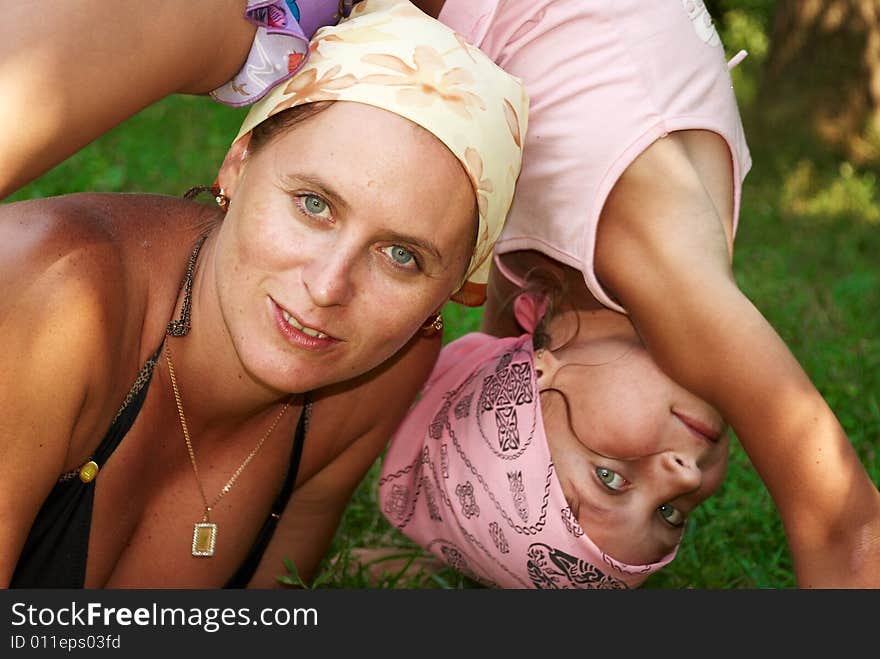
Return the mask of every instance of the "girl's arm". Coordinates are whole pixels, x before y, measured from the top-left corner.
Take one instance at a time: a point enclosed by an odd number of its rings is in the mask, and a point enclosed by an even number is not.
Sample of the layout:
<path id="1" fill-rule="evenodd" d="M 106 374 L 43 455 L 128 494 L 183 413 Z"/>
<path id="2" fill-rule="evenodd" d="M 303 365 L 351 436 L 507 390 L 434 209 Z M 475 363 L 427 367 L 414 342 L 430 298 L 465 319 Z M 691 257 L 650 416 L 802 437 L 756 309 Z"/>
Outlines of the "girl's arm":
<path id="1" fill-rule="evenodd" d="M 779 336 L 738 287 L 731 272 L 727 237 L 723 223 L 686 153 L 668 149 L 660 177 L 655 163 L 633 164 L 609 197 L 599 228 L 596 268 L 599 278 L 623 304 L 657 363 L 675 380 L 716 407 L 728 421 L 768 489 L 784 523 L 799 587 L 880 587 L 880 497 L 836 417 Z"/>
<path id="2" fill-rule="evenodd" d="M 8 128 L 0 136 L 0 201 L 143 108 L 173 93 L 205 94 L 233 77 L 246 58 L 256 28 L 243 18 L 246 0 L 166 0 L 107 2 L 99 0 L 38 0 L 2 2 L 0 29 L 0 86 L 4 99 L 0 107 L 0 124 Z"/>

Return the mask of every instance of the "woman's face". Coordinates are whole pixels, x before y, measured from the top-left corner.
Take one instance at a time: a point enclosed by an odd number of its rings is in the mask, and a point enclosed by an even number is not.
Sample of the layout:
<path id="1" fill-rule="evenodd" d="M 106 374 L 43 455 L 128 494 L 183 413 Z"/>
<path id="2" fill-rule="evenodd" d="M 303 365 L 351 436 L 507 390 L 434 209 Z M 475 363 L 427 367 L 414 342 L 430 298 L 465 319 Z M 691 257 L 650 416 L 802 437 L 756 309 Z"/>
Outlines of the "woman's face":
<path id="1" fill-rule="evenodd" d="M 257 380 L 278 391 L 303 391 L 353 378 L 375 367 L 397 352 L 444 302 L 460 282 L 472 252 L 476 231 L 475 199 L 469 180 L 457 159 L 430 132 L 386 110 L 351 102 L 338 102 L 280 134 L 242 161 L 228 157 L 217 179 L 231 201 L 217 239 L 214 273 L 222 316 L 243 365 Z"/>
<path id="2" fill-rule="evenodd" d="M 724 422 L 716 410 L 672 381 L 658 367 L 634 333 L 587 341 L 576 340 L 551 354 L 546 351 L 536 361 L 536 368 L 543 371 L 538 383 L 542 393 L 542 413 L 553 460 L 562 488 L 579 522 L 598 547 L 616 559 L 631 564 L 647 564 L 661 559 L 677 545 L 688 513 L 718 489 L 726 471 L 729 442 Z M 549 387 L 562 391 L 568 403 L 567 409 L 560 395 L 545 390 Z"/>

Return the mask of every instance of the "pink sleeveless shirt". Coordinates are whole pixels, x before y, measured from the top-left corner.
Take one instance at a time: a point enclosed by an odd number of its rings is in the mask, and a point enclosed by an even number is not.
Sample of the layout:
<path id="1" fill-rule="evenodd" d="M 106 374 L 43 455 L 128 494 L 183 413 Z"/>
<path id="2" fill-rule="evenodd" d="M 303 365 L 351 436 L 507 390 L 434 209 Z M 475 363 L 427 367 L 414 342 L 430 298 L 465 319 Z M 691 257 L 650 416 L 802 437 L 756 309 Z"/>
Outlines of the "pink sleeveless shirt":
<path id="1" fill-rule="evenodd" d="M 582 271 L 587 288 L 607 307 L 625 312 L 602 288 L 593 269 L 596 232 L 601 211 L 609 192 L 623 171 L 648 145 L 672 131 L 701 128 L 719 134 L 730 148 L 734 179 L 734 229 L 739 212 L 741 184 L 751 164 L 723 47 L 702 0 L 447 0 L 438 17 L 509 72 L 523 80 L 531 100 L 523 164 L 510 214 L 496 247 L 496 262 L 507 277 L 519 286 L 522 280 L 504 264 L 503 255 L 516 250 L 534 250 Z"/>

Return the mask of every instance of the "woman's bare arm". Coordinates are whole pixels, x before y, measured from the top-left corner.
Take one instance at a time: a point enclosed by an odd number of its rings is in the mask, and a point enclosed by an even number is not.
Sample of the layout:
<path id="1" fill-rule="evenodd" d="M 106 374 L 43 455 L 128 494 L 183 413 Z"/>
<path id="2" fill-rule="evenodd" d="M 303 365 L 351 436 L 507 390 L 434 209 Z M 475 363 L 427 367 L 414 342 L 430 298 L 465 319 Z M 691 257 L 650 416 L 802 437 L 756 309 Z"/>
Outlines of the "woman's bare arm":
<path id="1" fill-rule="evenodd" d="M 785 527 L 799 587 L 880 587 L 880 497 L 836 417 L 777 333 L 736 285 L 731 269 L 725 228 L 687 157 L 665 161 L 661 178 L 656 169 L 631 167 L 610 196 L 599 229 L 596 268 L 601 280 L 623 304 L 657 363 L 682 385 L 717 407 L 727 419 L 773 498 Z"/>
<path id="2" fill-rule="evenodd" d="M 0 25 L 0 89 L 4 90 L 0 113 L 0 125 L 7 127 L 0 138 L 0 201 L 143 108 L 173 93 L 203 94 L 232 79 L 244 61 L 256 28 L 243 18 L 246 0 L 166 0 L 107 2 L 96 0 L 36 0 L 28 2 L 3 1 Z"/>
<path id="3" fill-rule="evenodd" d="M 83 447 L 75 448 L 74 435 L 98 436 L 83 418 L 95 421 L 95 399 L 99 399 L 100 365 L 107 363 L 103 337 L 113 333 L 114 324 L 96 302 L 96 291 L 118 278 L 99 261 L 105 249 L 95 237 L 64 231 L 52 213 L 53 200 L 0 206 L 0 343 L 4 347 L 0 375 L 0 562 L 0 587 L 8 586 L 32 522 L 59 475 L 72 467 Z"/>
<path id="4" fill-rule="evenodd" d="M 393 359 L 354 381 L 317 392 L 306 443 L 335 454 L 335 458 L 325 467 L 302 482 L 294 492 L 258 570 L 251 582 L 251 587 L 277 587 L 276 576 L 287 573 L 282 559 L 291 558 L 301 577 L 308 582 L 314 578 L 317 567 L 329 547 L 351 496 L 386 445 L 429 375 L 440 351 L 441 334 L 425 337 L 420 333 Z"/>

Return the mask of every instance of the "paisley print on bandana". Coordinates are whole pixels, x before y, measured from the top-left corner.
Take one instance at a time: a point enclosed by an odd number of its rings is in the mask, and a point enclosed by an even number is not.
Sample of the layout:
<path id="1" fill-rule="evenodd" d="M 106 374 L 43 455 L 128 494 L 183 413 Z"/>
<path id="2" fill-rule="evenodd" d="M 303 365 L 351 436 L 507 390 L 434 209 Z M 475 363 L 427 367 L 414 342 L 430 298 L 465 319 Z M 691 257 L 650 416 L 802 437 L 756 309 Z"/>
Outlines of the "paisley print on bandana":
<path id="1" fill-rule="evenodd" d="M 442 521 L 442 520 L 436 500 L 433 487 L 427 477 L 422 477 L 422 487 L 425 496 L 425 500 L 430 518 L 435 521 Z"/>
<path id="2" fill-rule="evenodd" d="M 451 567 L 474 581 L 479 581 L 478 577 L 471 569 L 465 554 L 457 547 L 453 544 L 442 540 L 439 540 L 432 543 L 432 548 L 435 554 L 441 557 L 444 562 Z"/>
<path id="3" fill-rule="evenodd" d="M 473 485 L 469 482 L 457 485 L 455 491 L 459 499 L 462 512 L 466 518 L 479 516 L 480 510 L 476 502 L 474 495 L 474 490 Z"/>
<path id="4" fill-rule="evenodd" d="M 570 589 L 574 588 L 589 589 L 627 589 L 626 584 L 613 578 L 588 562 L 542 543 L 537 543 L 530 546 L 528 551 L 527 568 L 530 576 L 537 589 Z"/>
<path id="5" fill-rule="evenodd" d="M 490 523 L 489 528 L 490 535 L 497 549 L 503 554 L 509 553 L 510 549 L 502 528 L 498 523 L 494 521 Z"/>
<path id="6" fill-rule="evenodd" d="M 494 373 L 484 378 L 478 402 L 478 407 L 481 413 L 492 412 L 495 427 L 488 430 L 483 436 L 489 441 L 488 436 L 497 436 L 496 448 L 503 455 L 514 453 L 522 449 L 520 436 L 519 411 L 520 407 L 534 402 L 534 395 L 531 379 L 531 364 L 526 362 L 511 364 L 513 354 L 507 354 L 502 357 Z M 483 419 L 482 415 L 478 420 L 482 429 Z M 533 425 L 528 431 L 530 436 L 534 429 Z"/>
<path id="7" fill-rule="evenodd" d="M 507 472 L 507 474 L 510 490 L 516 512 L 525 524 L 528 520 L 528 507 L 526 502 L 525 487 L 523 483 L 522 471 Z"/>
<path id="8" fill-rule="evenodd" d="M 561 516 L 562 522 L 566 530 L 574 536 L 577 537 L 582 536 L 584 532 L 575 516 L 568 506 L 561 511 Z"/>

